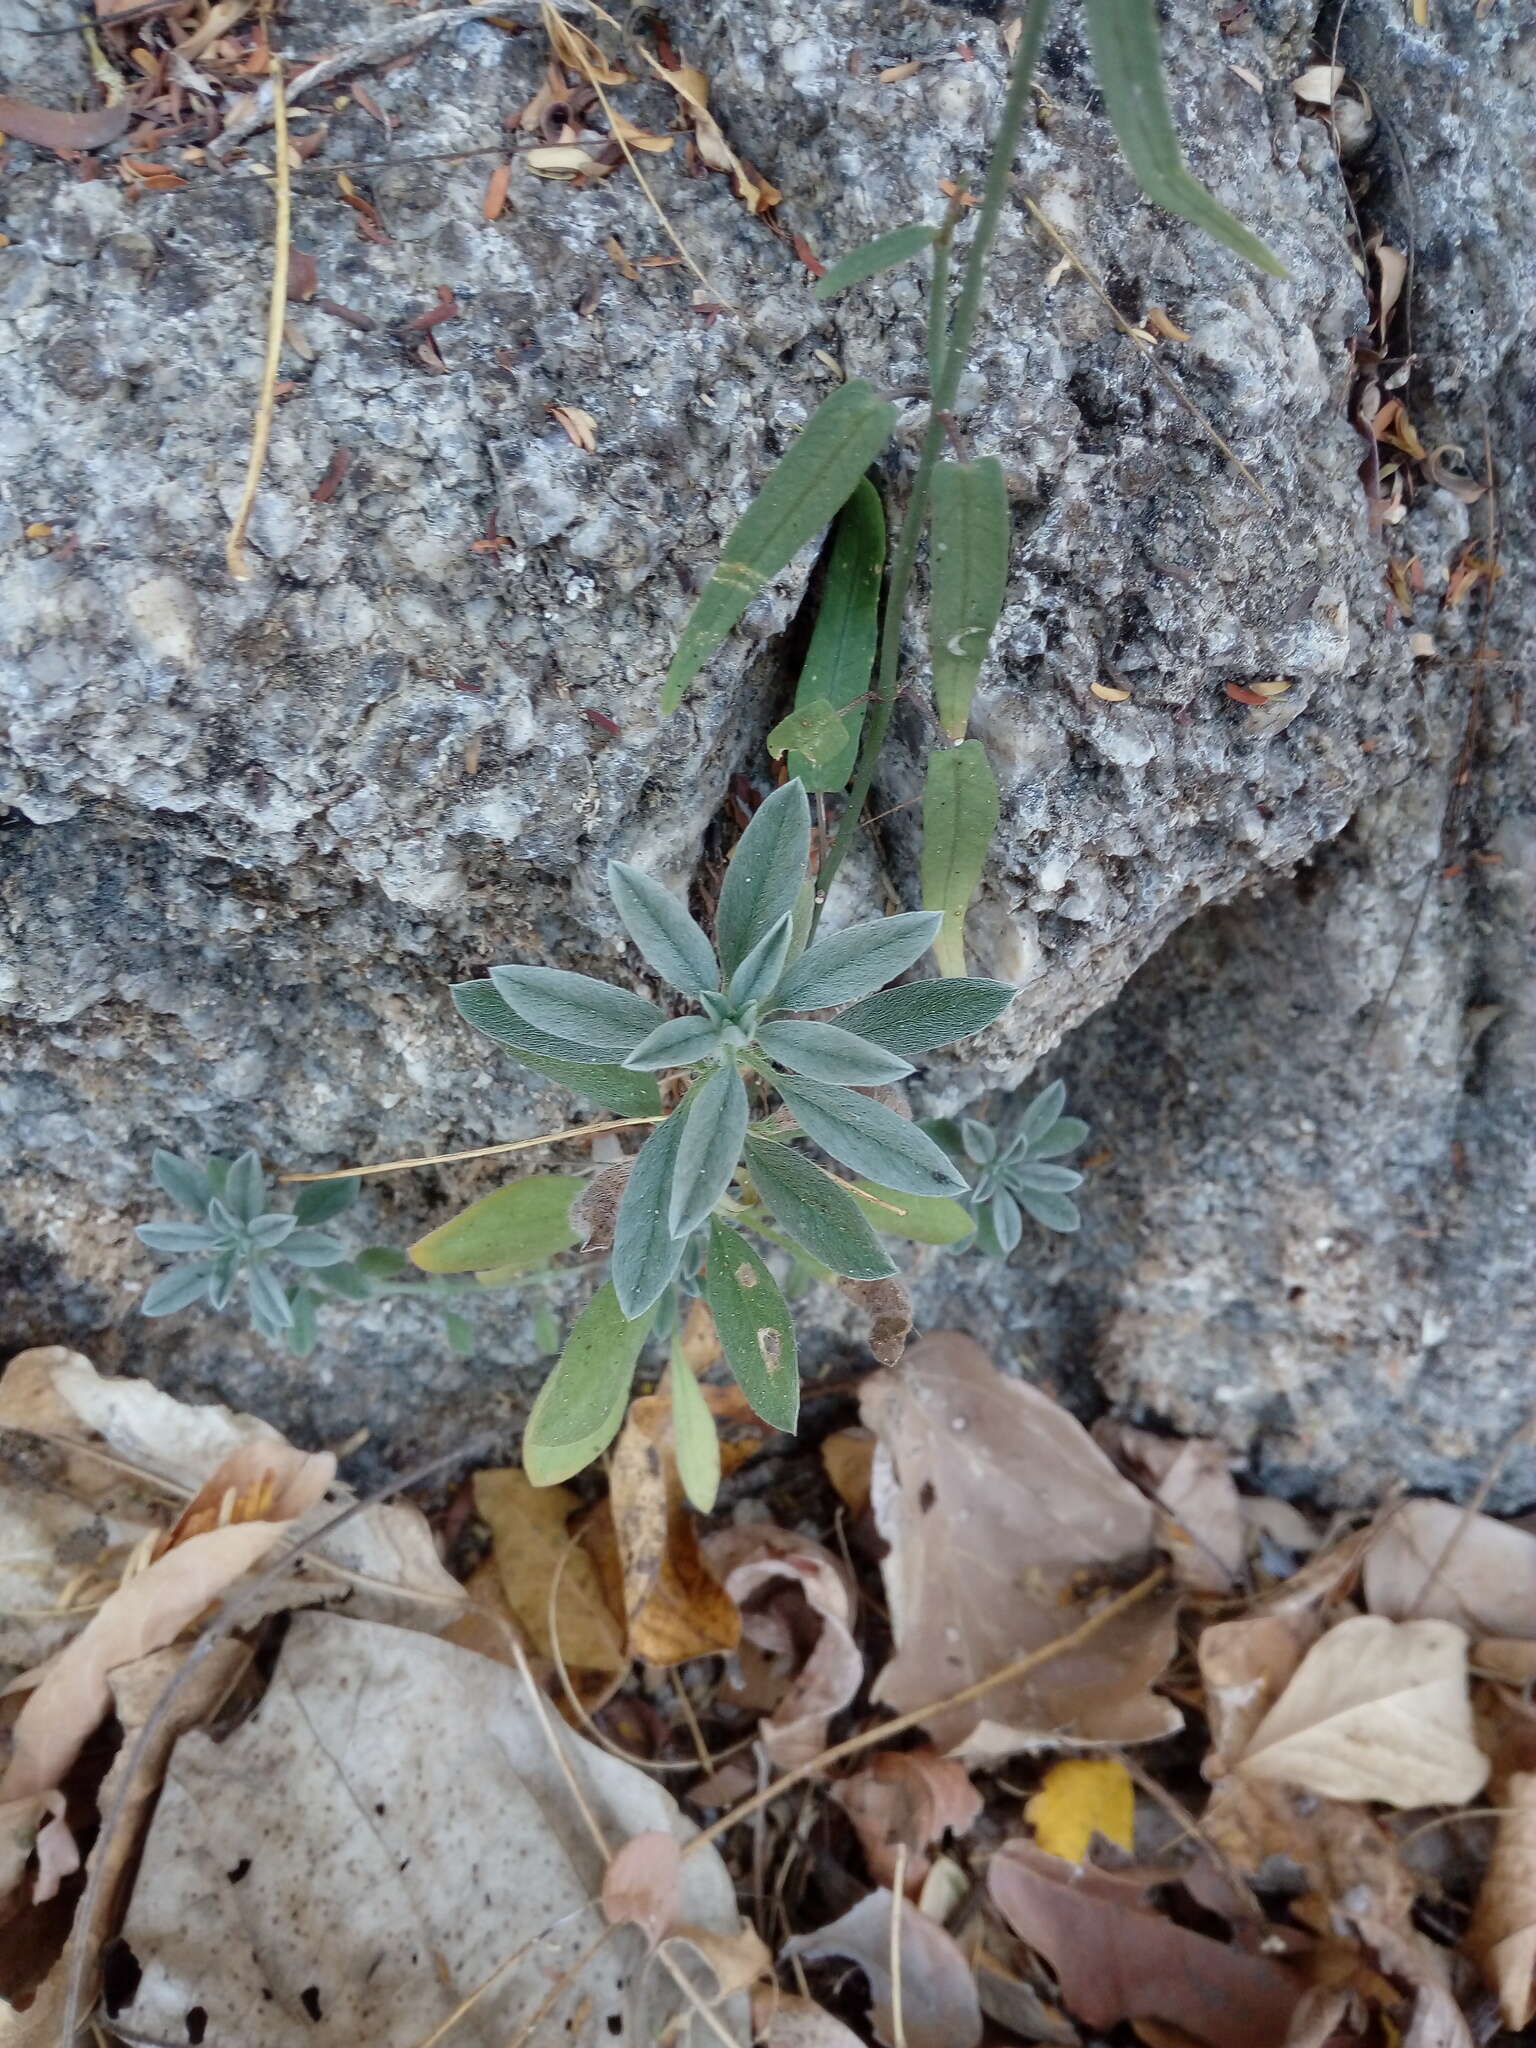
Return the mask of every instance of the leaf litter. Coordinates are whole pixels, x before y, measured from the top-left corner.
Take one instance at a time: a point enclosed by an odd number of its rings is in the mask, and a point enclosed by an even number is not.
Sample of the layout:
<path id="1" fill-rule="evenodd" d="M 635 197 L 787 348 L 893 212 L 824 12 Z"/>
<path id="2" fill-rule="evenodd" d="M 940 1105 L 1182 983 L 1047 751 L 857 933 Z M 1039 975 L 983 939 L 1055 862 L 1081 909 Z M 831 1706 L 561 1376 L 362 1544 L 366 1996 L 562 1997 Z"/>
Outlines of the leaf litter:
<path id="1" fill-rule="evenodd" d="M 317 2027 L 394 2048 L 447 2040 L 758 2042 L 790 2048 L 1086 2041 L 1127 2026 L 1147 2048 L 1482 2048 L 1499 2024 L 1518 2038 L 1536 2014 L 1536 1535 L 1440 1500 L 1397 1500 L 1373 1523 L 1324 1528 L 1292 1504 L 1252 1493 L 1227 1449 L 1105 1420 L 1092 1431 L 958 1332 L 926 1335 L 893 1367 L 809 1391 L 803 1443 L 763 1432 L 729 1386 L 702 1306 L 674 1343 L 669 1377 L 633 1398 L 604 1478 L 536 1489 L 513 1467 L 475 1470 L 451 1509 L 374 1503 L 327 1529 L 351 1497 L 327 1452 L 300 1449 L 254 1418 L 185 1404 L 61 1349 L 22 1353 L 0 1379 L 0 1647 L 11 1681 L 0 1701 L 0 2040 L 58 2040 L 73 1965 L 105 2041 L 299 2043 Z M 232 1634 L 203 1633 L 228 1588 L 252 1589 Z M 723 1428 L 717 1461 L 701 1460 L 702 1422 Z"/>

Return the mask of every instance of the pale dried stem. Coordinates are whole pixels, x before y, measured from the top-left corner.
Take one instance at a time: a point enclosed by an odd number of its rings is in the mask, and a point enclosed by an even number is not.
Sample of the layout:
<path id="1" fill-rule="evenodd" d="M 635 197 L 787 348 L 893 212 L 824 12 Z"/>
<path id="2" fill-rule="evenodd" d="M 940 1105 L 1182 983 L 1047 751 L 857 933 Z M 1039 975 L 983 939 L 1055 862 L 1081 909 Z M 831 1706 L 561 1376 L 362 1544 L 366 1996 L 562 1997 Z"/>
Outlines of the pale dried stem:
<path id="1" fill-rule="evenodd" d="M 423 1156 L 370 1165 L 359 1165 L 317 1173 L 290 1173 L 278 1176 L 280 1184 L 313 1183 L 345 1178 L 366 1177 L 515 1152 L 593 1137 L 611 1132 L 659 1124 L 665 1120 L 662 1114 L 568 1127 L 552 1133 L 448 1154 Z"/>
<path id="2" fill-rule="evenodd" d="M 274 183 L 276 206 L 273 269 L 266 338 L 266 351 L 242 496 L 226 543 L 225 556 L 229 574 L 238 582 L 251 578 L 244 556 L 245 536 L 265 463 L 276 406 L 276 390 L 286 316 L 291 235 L 291 192 L 285 93 L 281 59 L 271 59 L 272 110 L 275 130 Z"/>

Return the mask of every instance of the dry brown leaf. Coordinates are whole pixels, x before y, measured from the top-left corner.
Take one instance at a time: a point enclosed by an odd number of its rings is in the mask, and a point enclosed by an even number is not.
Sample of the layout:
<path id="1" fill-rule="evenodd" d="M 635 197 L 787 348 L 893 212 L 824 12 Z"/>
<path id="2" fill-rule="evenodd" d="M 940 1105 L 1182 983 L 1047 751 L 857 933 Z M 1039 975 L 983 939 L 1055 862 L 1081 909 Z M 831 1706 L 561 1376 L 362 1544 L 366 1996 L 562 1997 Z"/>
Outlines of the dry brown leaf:
<path id="1" fill-rule="evenodd" d="M 1131 694 L 1129 690 L 1094 681 L 1089 685 L 1091 694 L 1103 701 L 1115 703 L 1128 701 Z"/>
<path id="2" fill-rule="evenodd" d="M 1177 342 L 1184 342 L 1191 339 L 1190 333 L 1177 325 L 1160 305 L 1153 305 L 1148 308 L 1144 318 L 1144 325 L 1161 338 Z"/>
<path id="3" fill-rule="evenodd" d="M 1357 1616 L 1337 1624 L 1310 1651 L 1233 1766 L 1239 1774 L 1346 1800 L 1371 1800 L 1402 1808 L 1467 1802 L 1481 1789 L 1489 1764 L 1474 1740 L 1467 1667 L 1467 1639 L 1460 1630 L 1443 1621 L 1395 1622 L 1376 1616 Z"/>
<path id="4" fill-rule="evenodd" d="M 848 1816 L 859 1839 L 870 1874 L 878 1885 L 893 1886 L 904 1849 L 907 1894 L 916 1899 L 930 1867 L 929 1851 L 946 1833 L 965 1834 L 981 1813 L 983 1802 L 962 1766 L 926 1747 L 912 1750 L 879 1752 L 833 1788 L 832 1797 Z"/>
<path id="5" fill-rule="evenodd" d="M 541 0 L 540 20 L 557 61 L 579 76 L 604 85 L 618 85 L 631 82 L 631 74 L 609 62 L 595 42 L 583 32 L 568 23 L 547 0 Z"/>
<path id="6" fill-rule="evenodd" d="M 718 1531 L 704 1540 L 704 1556 L 740 1609 L 742 1637 L 795 1672 L 787 1690 L 759 1726 L 759 1739 L 771 1760 L 785 1770 L 813 1758 L 825 1745 L 828 1720 L 852 1700 L 864 1679 L 864 1660 L 851 1632 L 856 1597 L 843 1568 L 833 1554 L 810 1539 L 765 1523 Z M 810 1624 L 816 1629 L 813 1647 L 804 1653 Z"/>
<path id="7" fill-rule="evenodd" d="M 1432 481 L 1465 504 L 1475 503 L 1486 494 L 1488 487 L 1486 480 L 1480 481 L 1470 476 L 1465 469 L 1465 448 L 1456 444 L 1441 444 L 1430 451 L 1426 461 L 1426 468 Z"/>
<path id="8" fill-rule="evenodd" d="M 639 127 L 616 109 L 611 109 L 607 116 L 611 132 L 632 148 L 654 154 L 666 153 L 674 147 L 675 136 L 658 134 Z"/>
<path id="9" fill-rule="evenodd" d="M 1247 1550 L 1238 1493 L 1230 1471 L 1230 1453 L 1211 1440 L 1176 1441 L 1126 1424 L 1110 1422 L 1094 1427 L 1094 1439 L 1154 1496 L 1164 1515 L 1159 1540 L 1171 1555 L 1179 1582 L 1196 1591 L 1226 1592 L 1240 1576 Z"/>
<path id="10" fill-rule="evenodd" d="M 1114 1467 L 1079 1424 L 1039 1390 L 1003 1376 L 971 1338 L 942 1332 L 912 1347 L 899 1373 L 865 1381 L 861 1412 L 878 1437 L 872 1496 L 877 1525 L 890 1548 L 882 1566 L 896 1649 L 872 1690 L 874 1698 L 899 1710 L 917 1708 L 986 1676 L 1086 1620 L 1097 1588 L 1143 1567 L 1154 1537 L 1154 1508 Z M 1148 1690 L 1174 1652 L 1173 1603 L 1153 1599 L 1111 1624 L 1081 1649 L 989 1694 L 983 1703 L 937 1713 L 923 1725 L 940 1749 L 990 1756 L 1044 1743 L 1120 1743 L 1158 1738 L 1182 1726 L 1177 1710 Z"/>
<path id="11" fill-rule="evenodd" d="M 747 1924 L 734 1934 L 725 1934 L 690 1925 L 675 1928 L 669 1946 L 684 1944 L 705 1962 L 715 1980 L 710 2002 L 731 1997 L 756 1985 L 772 1969 L 772 1955 L 754 1928 Z"/>
<path id="12" fill-rule="evenodd" d="M 1377 241 L 1370 252 L 1374 260 L 1377 274 L 1375 324 L 1379 336 L 1384 340 L 1407 279 L 1408 267 L 1407 257 L 1403 252 L 1384 242 Z"/>
<path id="13" fill-rule="evenodd" d="M 607 1602 L 598 1569 L 584 1545 L 571 1542 L 569 1519 L 581 1503 L 564 1487 L 535 1488 L 519 1468 L 496 1468 L 474 1474 L 475 1509 L 491 1528 L 496 1568 L 508 1608 L 529 1643 L 545 1658 L 555 1654 L 550 1632 L 550 1595 L 557 1571 L 561 1574 L 555 1618 L 561 1660 L 574 1671 L 618 1673 L 628 1665 L 623 1624 Z"/>
<path id="14" fill-rule="evenodd" d="M 1296 97 L 1308 103 L 1331 107 L 1339 89 L 1345 81 L 1346 73 L 1343 65 L 1317 64 L 1306 68 L 1291 84 L 1291 90 Z"/>
<path id="15" fill-rule="evenodd" d="M 604 1874 L 601 1897 L 603 1912 L 610 1925 L 634 1924 L 640 1928 L 653 1948 L 672 1928 L 678 1911 L 681 1847 L 671 1831 L 649 1830 L 632 1837 L 611 1857 Z"/>
<path id="16" fill-rule="evenodd" d="M 852 1516 L 861 1516 L 870 1505 L 870 1485 L 875 1446 L 873 1434 L 861 1426 L 832 1433 L 821 1444 L 821 1462 L 834 1489 Z"/>
<path id="17" fill-rule="evenodd" d="M 712 1315 L 705 1301 L 701 1297 L 692 1303 L 684 1320 L 682 1346 L 685 1359 L 696 1375 L 700 1375 L 721 1358 L 722 1350 Z"/>
<path id="18" fill-rule="evenodd" d="M 758 2048 L 864 2048 L 857 2035 L 812 2000 L 782 1993 L 773 1985 L 755 1995 L 752 2009 L 753 2039 Z"/>
<path id="19" fill-rule="evenodd" d="M 664 1395 L 636 1398 L 614 1451 L 610 1473 L 610 1505 L 622 1570 L 630 1654 L 667 1667 L 695 1657 L 734 1649 L 741 1637 L 741 1620 L 735 1601 L 706 1566 L 699 1547 L 696 1519 L 684 1496 L 673 1450 L 671 1403 Z"/>
<path id="20" fill-rule="evenodd" d="M 653 71 L 683 100 L 700 158 L 709 168 L 730 174 L 736 193 L 751 214 L 760 215 L 780 203 L 783 193 L 732 150 L 708 105 L 709 80 L 696 66 L 683 64 L 673 70 L 662 66 L 646 54 Z"/>
<path id="21" fill-rule="evenodd" d="M 615 167 L 581 144 L 562 143 L 538 145 L 523 152 L 522 160 L 537 176 L 566 181 L 581 175 L 595 179 L 608 176 Z"/>
<path id="22" fill-rule="evenodd" d="M 1519 2034 L 1536 2019 L 1536 1774 L 1515 1774 L 1509 1779 L 1493 1851 L 1463 1943 L 1498 1996 L 1505 2025 Z"/>
<path id="23" fill-rule="evenodd" d="M 1200 1636 L 1197 1650 L 1212 1751 L 1204 1767 L 1207 1778 L 1222 1776 L 1241 1753 L 1294 1674 L 1304 1654 L 1320 1632 L 1321 1624 L 1309 1617 L 1257 1614 L 1208 1626 Z"/>
<path id="24" fill-rule="evenodd" d="M 892 1948 L 893 1912 L 900 1910 L 899 1950 L 903 2048 L 974 2048 L 982 2036 L 982 2021 L 973 1972 L 966 1957 L 950 1934 L 904 1899 L 899 1902 L 884 1888 L 872 1892 L 830 1925 L 786 1942 L 782 1957 L 842 1957 L 853 1961 L 866 1976 L 872 1994 L 874 2035 L 887 2048 L 898 2048 L 893 2003 Z"/>
<path id="25" fill-rule="evenodd" d="M 878 1363 L 894 1367 L 902 1357 L 913 1322 L 913 1309 L 910 1295 L 903 1281 L 897 1275 L 871 1280 L 858 1280 L 840 1277 L 836 1281 L 837 1289 L 868 1317 L 871 1325 L 866 1341 Z"/>
<path id="26" fill-rule="evenodd" d="M 1396 1619 L 1427 1618 L 1451 1621 L 1477 1635 L 1536 1639 L 1536 1534 L 1439 1500 L 1421 1499 L 1400 1503 L 1379 1528 L 1364 1561 L 1364 1594 L 1369 1611 Z"/>
<path id="27" fill-rule="evenodd" d="M 0 1803 L 0 1907 L 21 1883 L 28 1862 L 34 1854 L 39 1865 L 31 1896 L 35 1905 L 47 1902 L 55 1896 L 62 1881 L 80 1867 L 79 1850 L 65 1820 L 66 1803 L 62 1791 L 54 1789 L 27 1795 Z"/>
<path id="28" fill-rule="evenodd" d="M 128 101 L 83 112 L 59 111 L 0 94 L 0 132 L 17 140 L 56 152 L 92 152 L 118 140 L 129 129 L 134 113 Z"/>
<path id="29" fill-rule="evenodd" d="M 1171 2022 L 1211 2048 L 1248 2048 L 1283 2041 L 1305 1981 L 1281 1964 L 1179 1926 L 1145 1905 L 1146 1892 L 1170 1873 L 1116 1874 L 1060 1861 L 1021 1841 L 1010 1841 L 993 1856 L 987 1876 L 992 1898 L 1013 1930 L 1051 1963 L 1068 2010 L 1090 2028 L 1108 2028 L 1125 2019 L 1147 2018 Z"/>
<path id="30" fill-rule="evenodd" d="M 595 417 L 583 408 L 573 405 L 552 403 L 546 409 L 561 426 L 573 444 L 584 452 L 594 453 L 597 447 L 597 423 Z"/>

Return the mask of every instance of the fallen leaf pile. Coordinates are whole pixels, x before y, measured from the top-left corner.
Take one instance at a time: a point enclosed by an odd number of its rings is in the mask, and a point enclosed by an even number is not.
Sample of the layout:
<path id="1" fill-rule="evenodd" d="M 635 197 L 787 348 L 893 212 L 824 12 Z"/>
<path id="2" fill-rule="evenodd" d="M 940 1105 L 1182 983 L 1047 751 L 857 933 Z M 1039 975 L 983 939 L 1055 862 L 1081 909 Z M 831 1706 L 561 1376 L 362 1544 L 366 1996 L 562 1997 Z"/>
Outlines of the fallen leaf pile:
<path id="1" fill-rule="evenodd" d="M 512 1466 L 476 1471 L 430 1522 L 414 1505 L 370 1505 L 328 1529 L 350 1498 L 328 1453 L 300 1451 L 255 1419 L 184 1404 L 60 1349 L 22 1354 L 0 1380 L 0 1651 L 12 1675 L 0 1713 L 0 2041 L 57 2042 L 75 1978 L 102 2040 L 289 2048 L 314 2032 L 399 2048 L 444 2040 L 765 2044 L 763 2048 L 1005 2048 L 1009 2041 L 1212 2048 L 1477 2048 L 1536 2023 L 1536 1533 L 1441 1501 L 1407 1499 L 1326 1532 L 1292 1504 L 1247 1493 L 1230 1453 L 1108 1420 L 1091 1430 L 956 1332 L 923 1337 L 895 1369 L 809 1393 L 805 1441 L 766 1434 L 725 1385 L 708 1314 L 694 1312 L 657 1389 L 636 1395 L 603 1479 L 537 1489 Z M 698 1465 L 693 1418 L 721 1426 L 719 1461 Z"/>

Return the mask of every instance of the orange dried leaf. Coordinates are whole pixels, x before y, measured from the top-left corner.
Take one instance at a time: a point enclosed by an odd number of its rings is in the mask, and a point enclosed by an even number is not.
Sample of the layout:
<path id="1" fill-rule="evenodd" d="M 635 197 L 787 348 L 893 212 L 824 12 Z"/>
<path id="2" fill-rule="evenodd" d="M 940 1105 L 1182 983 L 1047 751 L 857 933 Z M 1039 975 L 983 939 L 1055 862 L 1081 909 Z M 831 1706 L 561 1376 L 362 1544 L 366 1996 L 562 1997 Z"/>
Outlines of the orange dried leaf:
<path id="1" fill-rule="evenodd" d="M 1167 340 L 1178 342 L 1188 341 L 1192 336 L 1174 322 L 1161 306 L 1155 305 L 1149 307 L 1144 317 L 1144 325 L 1157 335 Z"/>
<path id="2" fill-rule="evenodd" d="M 1095 680 L 1090 686 L 1091 694 L 1103 701 L 1115 703 L 1128 701 L 1131 695 L 1128 690 L 1108 685 Z"/>
<path id="3" fill-rule="evenodd" d="M 473 1483 L 476 1511 L 492 1530 L 494 1557 L 502 1590 L 512 1616 L 535 1650 L 545 1657 L 553 1656 L 550 1601 L 558 1573 L 559 1585 L 554 1626 L 561 1660 L 574 1670 L 617 1674 L 628 1666 L 623 1627 L 605 1595 L 599 1570 L 585 1543 L 572 1543 L 568 1520 L 581 1503 L 565 1487 L 535 1488 L 520 1468 L 499 1468 L 476 1472 Z"/>
<path id="4" fill-rule="evenodd" d="M 821 1459 L 830 1483 L 852 1515 L 862 1515 L 870 1503 L 870 1487 L 875 1441 L 871 1432 L 863 1428 L 853 1428 L 833 1433 L 824 1440 L 821 1447 Z"/>
<path id="5" fill-rule="evenodd" d="M 620 1560 L 631 1653 L 656 1665 L 671 1666 L 695 1657 L 735 1649 L 743 1627 L 735 1601 L 708 1568 L 699 1547 L 696 1520 L 684 1497 L 673 1450 L 671 1404 L 662 1396 L 635 1399 L 614 1452 L 610 1474 L 610 1504 Z"/>
<path id="6" fill-rule="evenodd" d="M 505 209 L 510 181 L 511 165 L 503 163 L 494 168 L 488 181 L 482 204 L 482 216 L 488 222 L 498 220 Z"/>

